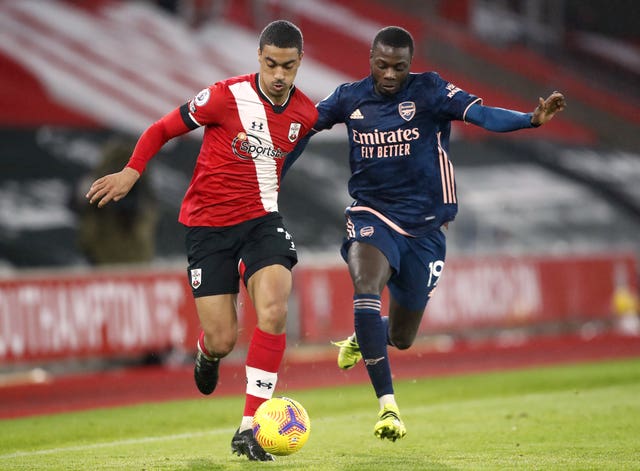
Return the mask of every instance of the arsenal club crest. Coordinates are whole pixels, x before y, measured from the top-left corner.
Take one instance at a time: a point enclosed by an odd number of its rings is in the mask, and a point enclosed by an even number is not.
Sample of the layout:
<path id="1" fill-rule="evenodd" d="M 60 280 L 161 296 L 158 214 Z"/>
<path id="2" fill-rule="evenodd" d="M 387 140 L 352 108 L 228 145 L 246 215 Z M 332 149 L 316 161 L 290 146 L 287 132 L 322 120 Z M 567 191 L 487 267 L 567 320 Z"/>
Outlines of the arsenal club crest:
<path id="1" fill-rule="evenodd" d="M 416 108 L 415 102 L 411 101 L 406 101 L 408 102 L 403 102 L 398 105 L 398 110 L 400 115 L 405 121 L 409 121 L 415 116 Z"/>
<path id="2" fill-rule="evenodd" d="M 301 124 L 299 123 L 291 123 L 288 135 L 290 142 L 294 142 L 297 140 L 301 126 Z"/>
<path id="3" fill-rule="evenodd" d="M 201 284 L 201 279 L 202 275 L 201 273 L 201 269 L 193 269 L 190 271 L 191 275 L 191 284 L 192 288 L 197 289 Z"/>
<path id="4" fill-rule="evenodd" d="M 367 226 L 360 229 L 360 235 L 363 237 L 371 237 L 374 233 L 375 230 L 373 226 Z"/>

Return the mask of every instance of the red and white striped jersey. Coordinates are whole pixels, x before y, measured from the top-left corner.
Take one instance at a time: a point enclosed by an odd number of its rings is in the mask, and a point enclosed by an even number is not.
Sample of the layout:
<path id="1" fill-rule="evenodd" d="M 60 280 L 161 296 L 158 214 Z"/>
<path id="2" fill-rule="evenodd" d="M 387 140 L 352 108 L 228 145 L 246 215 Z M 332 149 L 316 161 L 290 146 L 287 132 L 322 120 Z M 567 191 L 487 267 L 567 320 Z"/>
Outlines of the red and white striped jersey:
<path id="1" fill-rule="evenodd" d="M 190 129 L 205 125 L 203 141 L 190 185 L 184 197 L 178 220 L 186 226 L 230 226 L 277 211 L 281 171 L 286 156 L 303 136 L 307 134 L 317 119 L 317 111 L 312 101 L 293 86 L 284 105 L 275 105 L 260 91 L 258 73 L 231 78 L 217 83 L 201 91 L 190 101 L 180 108 L 181 118 Z"/>

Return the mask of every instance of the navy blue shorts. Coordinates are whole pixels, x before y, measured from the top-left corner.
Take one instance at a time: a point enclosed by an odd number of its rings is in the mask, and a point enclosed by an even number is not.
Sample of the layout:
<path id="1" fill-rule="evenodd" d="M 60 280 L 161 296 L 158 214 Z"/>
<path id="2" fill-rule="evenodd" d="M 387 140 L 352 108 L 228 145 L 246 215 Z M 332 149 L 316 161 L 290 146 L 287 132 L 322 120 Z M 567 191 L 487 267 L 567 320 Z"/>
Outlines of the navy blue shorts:
<path id="1" fill-rule="evenodd" d="M 297 263 L 297 255 L 293 239 L 284 226 L 281 216 L 277 213 L 270 214 L 229 227 L 188 227 L 185 240 L 188 259 L 188 276 L 194 297 L 224 294 L 238 293 L 240 278 L 246 284 L 251 276 L 258 270 L 267 266 L 278 264 L 290 269 Z"/>
<path id="2" fill-rule="evenodd" d="M 393 298 L 401 305 L 407 309 L 417 311 L 424 309 L 433 290 L 436 286 L 444 266 L 446 251 L 446 238 L 441 229 L 437 229 L 423 237 L 411 237 L 402 234 L 393 229 L 372 213 L 361 211 L 350 211 L 347 215 L 347 236 L 342 244 L 341 255 L 346 262 L 349 248 L 354 241 L 371 244 L 380 250 L 386 257 L 394 272 L 387 285 Z"/>

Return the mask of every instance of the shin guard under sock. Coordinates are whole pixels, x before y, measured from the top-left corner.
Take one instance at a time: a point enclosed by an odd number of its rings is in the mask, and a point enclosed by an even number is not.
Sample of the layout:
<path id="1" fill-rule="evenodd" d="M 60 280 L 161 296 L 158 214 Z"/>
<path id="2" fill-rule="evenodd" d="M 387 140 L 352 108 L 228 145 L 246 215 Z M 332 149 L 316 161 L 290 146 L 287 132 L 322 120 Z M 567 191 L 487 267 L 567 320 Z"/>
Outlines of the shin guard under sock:
<path id="1" fill-rule="evenodd" d="M 377 397 L 387 394 L 393 394 L 393 388 L 390 365 L 387 352 L 387 329 L 380 315 L 381 305 L 380 296 L 369 294 L 354 295 L 354 319 L 356 336 L 364 361 L 369 376 Z"/>
<path id="2" fill-rule="evenodd" d="M 275 335 L 264 332 L 256 327 L 248 348 L 246 366 L 246 375 L 247 381 L 245 403 L 243 417 L 253 416 L 259 405 L 272 397 L 277 382 L 278 372 L 284 353 L 286 345 L 286 334 Z"/>

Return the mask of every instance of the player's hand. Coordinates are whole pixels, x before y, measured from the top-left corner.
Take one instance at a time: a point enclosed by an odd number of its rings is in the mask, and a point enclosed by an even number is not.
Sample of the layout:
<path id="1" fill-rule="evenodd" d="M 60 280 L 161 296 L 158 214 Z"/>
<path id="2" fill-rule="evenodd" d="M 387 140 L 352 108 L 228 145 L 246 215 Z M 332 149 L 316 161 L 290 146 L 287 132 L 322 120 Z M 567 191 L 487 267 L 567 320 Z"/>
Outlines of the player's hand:
<path id="1" fill-rule="evenodd" d="M 141 175 L 135 170 L 129 167 L 126 167 L 119 172 L 107 175 L 96 180 L 91 186 L 86 196 L 89 200 L 90 205 L 97 202 L 97 206 L 101 208 L 111 201 L 118 201 L 124 197 L 128 193 Z"/>
<path id="2" fill-rule="evenodd" d="M 531 120 L 531 124 L 537 127 L 551 120 L 556 113 L 564 110 L 566 106 L 566 102 L 564 96 L 555 90 L 546 100 L 541 97 L 539 99 L 539 103 L 533 113 Z"/>

